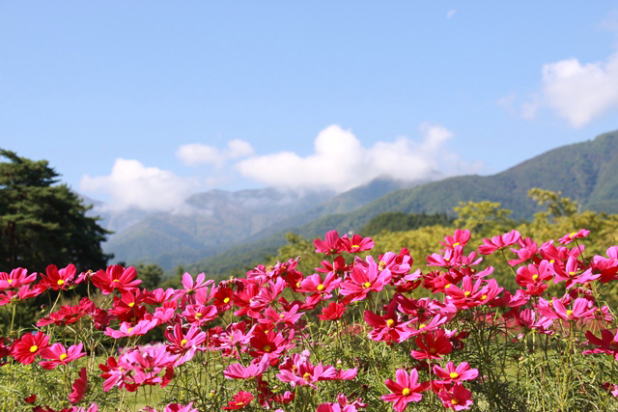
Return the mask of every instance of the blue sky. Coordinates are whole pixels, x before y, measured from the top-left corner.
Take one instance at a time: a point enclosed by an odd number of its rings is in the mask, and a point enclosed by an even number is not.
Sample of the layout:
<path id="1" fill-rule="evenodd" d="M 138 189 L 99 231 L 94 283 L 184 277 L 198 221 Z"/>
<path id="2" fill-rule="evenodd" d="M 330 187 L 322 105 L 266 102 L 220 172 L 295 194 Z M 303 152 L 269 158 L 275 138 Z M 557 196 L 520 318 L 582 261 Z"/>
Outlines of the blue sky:
<path id="1" fill-rule="evenodd" d="M 469 172 L 491 174 L 555 147 L 584 140 L 618 128 L 618 4 L 614 1 L 577 2 L 407 1 L 295 1 L 175 2 L 150 0 L 126 2 L 104 1 L 0 2 L 0 145 L 27 157 L 48 159 L 74 189 L 125 206 L 170 208 L 177 197 L 209 188 L 235 189 L 271 185 L 332 188 L 341 191 L 379 174 L 424 178 Z"/>

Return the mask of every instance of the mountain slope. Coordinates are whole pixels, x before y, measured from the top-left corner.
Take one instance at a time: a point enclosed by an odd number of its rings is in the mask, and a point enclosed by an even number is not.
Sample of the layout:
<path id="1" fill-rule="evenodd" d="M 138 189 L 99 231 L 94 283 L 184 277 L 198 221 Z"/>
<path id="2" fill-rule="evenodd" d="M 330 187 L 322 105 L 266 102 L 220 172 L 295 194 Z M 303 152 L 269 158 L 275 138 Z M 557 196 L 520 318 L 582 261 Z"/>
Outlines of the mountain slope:
<path id="1" fill-rule="evenodd" d="M 226 252 L 223 259 L 219 255 L 199 261 L 193 268 L 205 270 L 229 267 L 236 259 L 244 264 L 250 260 L 246 258 L 248 252 L 263 257 L 275 253 L 277 248 L 285 242 L 283 233 L 288 230 L 309 238 L 322 236 L 326 231 L 335 229 L 340 232 L 357 231 L 375 216 L 385 212 L 424 213 L 453 213 L 452 208 L 462 201 L 477 201 L 486 200 L 500 202 L 503 207 L 513 210 L 513 218 L 529 218 L 538 210 L 536 204 L 527 197 L 528 189 L 535 187 L 558 191 L 578 201 L 584 208 L 618 214 L 618 130 L 598 136 L 594 140 L 560 147 L 534 157 L 500 173 L 488 176 L 471 175 L 459 176 L 391 192 L 348 213 L 336 213 L 322 216 L 294 227 L 282 226 L 280 232 L 270 233 L 257 241 L 232 248 Z"/>

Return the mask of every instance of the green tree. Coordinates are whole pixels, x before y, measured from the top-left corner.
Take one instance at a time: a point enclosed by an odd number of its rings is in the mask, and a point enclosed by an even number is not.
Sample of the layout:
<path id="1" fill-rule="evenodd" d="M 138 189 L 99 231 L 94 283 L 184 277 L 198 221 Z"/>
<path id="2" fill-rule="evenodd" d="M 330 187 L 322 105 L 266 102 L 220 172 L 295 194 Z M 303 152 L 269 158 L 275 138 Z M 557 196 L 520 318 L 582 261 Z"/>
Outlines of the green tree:
<path id="1" fill-rule="evenodd" d="M 138 274 L 138 278 L 142 280 L 141 287 L 149 290 L 156 289 L 160 284 L 163 279 L 164 275 L 164 270 L 159 266 L 155 264 L 140 264 L 136 266 L 136 268 Z"/>
<path id="2" fill-rule="evenodd" d="M 453 225 L 458 228 L 466 228 L 482 236 L 499 234 L 513 228 L 517 223 L 510 217 L 512 210 L 501 208 L 500 202 L 483 201 L 477 202 L 469 201 L 467 202 L 461 202 L 453 209 L 458 216 Z"/>
<path id="3" fill-rule="evenodd" d="M 105 266 L 111 256 L 104 253 L 100 245 L 109 233 L 97 223 L 99 218 L 86 216 L 87 211 L 92 207 L 85 205 L 80 197 L 69 189 L 67 185 L 58 183 L 58 173 L 44 160 L 35 161 L 21 157 L 11 151 L 0 149 L 0 175 L 0 270 L 5 271 L 17 267 L 25 267 L 33 271 L 42 271 L 49 263 L 63 266 L 69 263 L 74 263 L 83 268 L 97 269 Z"/>

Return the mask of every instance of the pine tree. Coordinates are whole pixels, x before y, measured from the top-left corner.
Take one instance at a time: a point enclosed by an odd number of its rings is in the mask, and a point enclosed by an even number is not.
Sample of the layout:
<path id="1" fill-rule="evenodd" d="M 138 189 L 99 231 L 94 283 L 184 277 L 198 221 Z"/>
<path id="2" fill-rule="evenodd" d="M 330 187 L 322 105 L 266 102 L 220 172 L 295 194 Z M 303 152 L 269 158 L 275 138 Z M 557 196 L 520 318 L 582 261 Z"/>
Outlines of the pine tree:
<path id="1" fill-rule="evenodd" d="M 111 256 L 104 253 L 100 245 L 109 233 L 98 224 L 98 218 L 90 217 L 86 214 L 91 207 L 84 204 L 82 199 L 65 184 L 59 184 L 59 174 L 44 160 L 35 161 L 21 157 L 11 151 L 0 149 L 0 159 L 5 159 L 0 165 L 0 271 L 6 271 L 16 267 L 25 267 L 32 271 L 43 271 L 48 264 L 63 266 L 69 263 L 74 263 L 82 269 L 97 269 L 105 266 Z"/>

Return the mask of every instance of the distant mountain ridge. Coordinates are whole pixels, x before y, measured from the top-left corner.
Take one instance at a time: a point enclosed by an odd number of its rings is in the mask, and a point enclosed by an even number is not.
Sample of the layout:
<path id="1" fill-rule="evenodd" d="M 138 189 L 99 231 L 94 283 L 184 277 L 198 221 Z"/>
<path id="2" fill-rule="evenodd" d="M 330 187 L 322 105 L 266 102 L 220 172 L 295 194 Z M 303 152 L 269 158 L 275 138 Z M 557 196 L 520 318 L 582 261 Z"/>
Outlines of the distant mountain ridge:
<path id="1" fill-rule="evenodd" d="M 325 215 L 287 230 L 309 238 L 322 236 L 328 230 L 336 229 L 341 233 L 357 231 L 374 217 L 386 212 L 421 213 L 453 213 L 452 208 L 462 201 L 477 201 L 486 200 L 500 202 L 503 207 L 513 210 L 513 217 L 521 219 L 530 217 L 538 210 L 536 204 L 526 196 L 529 189 L 535 187 L 557 191 L 579 202 L 583 208 L 610 213 L 618 213 L 618 130 L 597 136 L 594 140 L 559 147 L 534 157 L 497 174 L 486 176 L 473 175 L 459 176 L 393 191 L 350 212 Z M 191 266 L 194 270 L 207 270 L 214 267 L 220 267 L 221 258 L 230 261 L 237 259 L 241 262 L 249 261 L 247 256 L 264 256 L 275 251 L 285 240 L 282 232 L 272 233 L 256 242 L 237 246 L 220 255 L 204 259 Z"/>
<path id="2" fill-rule="evenodd" d="M 114 260 L 131 264 L 143 262 L 156 263 L 167 269 L 182 264 L 187 264 L 224 251 L 237 244 L 266 237 L 285 228 L 292 229 L 325 215 L 338 212 L 349 212 L 392 191 L 418 184 L 418 182 L 407 182 L 381 177 L 369 183 L 340 194 L 328 191 L 307 191 L 303 192 L 271 188 L 243 190 L 232 192 L 221 190 L 213 190 L 193 195 L 186 200 L 182 212 L 149 212 L 133 209 L 116 212 L 105 210 L 102 203 L 89 200 L 96 207 L 92 213 L 101 215 L 104 226 L 115 232 L 104 245 L 105 252 L 115 254 Z"/>

